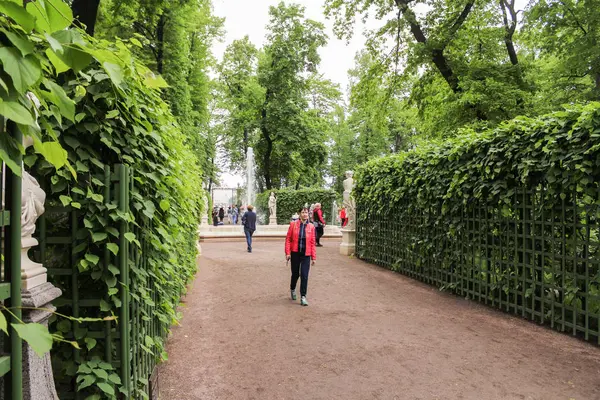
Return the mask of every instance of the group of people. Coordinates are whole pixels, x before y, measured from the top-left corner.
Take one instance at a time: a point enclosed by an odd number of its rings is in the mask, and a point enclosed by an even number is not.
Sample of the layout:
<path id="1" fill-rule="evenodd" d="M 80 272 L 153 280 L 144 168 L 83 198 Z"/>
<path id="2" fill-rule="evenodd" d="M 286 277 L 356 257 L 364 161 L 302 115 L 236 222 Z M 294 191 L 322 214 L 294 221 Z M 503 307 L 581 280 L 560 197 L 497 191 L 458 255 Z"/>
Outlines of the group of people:
<path id="1" fill-rule="evenodd" d="M 300 302 L 302 306 L 308 306 L 307 295 L 308 278 L 310 267 L 315 265 L 317 247 L 322 247 L 320 240 L 323 235 L 326 224 L 320 203 L 315 203 L 309 207 L 303 207 L 298 210 L 297 218 L 292 218 L 287 233 L 284 248 L 287 263 L 291 263 L 290 297 L 293 301 L 297 300 L 297 294 L 296 290 L 298 281 L 300 278 Z M 256 229 L 256 214 L 252 205 L 248 205 L 241 219 L 246 239 L 248 252 L 252 254 L 252 237 Z M 342 207 L 338 214 L 343 228 L 348 222 L 345 207 Z M 232 216 L 235 214 L 234 225 L 237 221 L 237 209 L 234 205 L 233 210 L 227 212 Z M 219 215 L 222 221 L 221 210 L 224 217 L 224 208 L 219 209 Z"/>
<path id="2" fill-rule="evenodd" d="M 212 214 L 213 220 L 213 225 L 215 226 L 224 224 L 223 220 L 227 213 L 229 224 L 237 225 L 238 221 L 238 215 L 245 210 L 239 208 L 235 205 L 228 207 L 226 213 L 223 206 L 219 208 L 215 207 Z"/>
<path id="3" fill-rule="evenodd" d="M 314 266 L 316 259 L 316 247 L 322 247 L 320 240 L 323 235 L 326 224 L 323 215 L 320 202 L 311 206 L 311 208 L 304 207 L 298 210 L 298 218 L 293 220 L 290 224 L 286 237 L 284 249 L 286 257 L 286 261 L 291 264 L 290 296 L 292 300 L 297 300 L 297 294 L 296 289 L 299 278 L 300 280 L 300 302 L 302 306 L 309 306 L 306 298 L 307 294 L 308 277 L 311 265 Z M 252 205 L 248 205 L 247 210 L 241 218 L 247 244 L 247 251 L 252 254 L 252 237 L 256 229 L 256 214 Z"/>

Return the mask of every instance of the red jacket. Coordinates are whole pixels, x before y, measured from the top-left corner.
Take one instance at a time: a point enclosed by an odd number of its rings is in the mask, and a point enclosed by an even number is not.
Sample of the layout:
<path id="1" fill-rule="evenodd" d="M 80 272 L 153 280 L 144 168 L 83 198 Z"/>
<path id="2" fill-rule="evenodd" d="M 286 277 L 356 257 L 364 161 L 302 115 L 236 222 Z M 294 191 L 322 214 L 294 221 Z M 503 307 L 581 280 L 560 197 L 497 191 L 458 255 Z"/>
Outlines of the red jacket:
<path id="1" fill-rule="evenodd" d="M 320 208 L 316 210 L 315 209 L 313 213 L 314 215 L 316 212 L 316 219 L 313 214 L 313 219 L 314 220 L 320 222 L 324 225 L 325 225 L 325 221 L 323 218 L 322 211 Z"/>
<path id="2" fill-rule="evenodd" d="M 291 222 L 287 233 L 285 244 L 285 255 L 291 255 L 291 252 L 298 252 L 298 246 L 300 226 L 301 220 L 296 220 L 298 221 Z M 305 256 L 311 256 L 312 260 L 316 260 L 316 239 L 315 228 L 313 224 L 307 222 L 305 229 L 306 239 L 306 245 Z"/>

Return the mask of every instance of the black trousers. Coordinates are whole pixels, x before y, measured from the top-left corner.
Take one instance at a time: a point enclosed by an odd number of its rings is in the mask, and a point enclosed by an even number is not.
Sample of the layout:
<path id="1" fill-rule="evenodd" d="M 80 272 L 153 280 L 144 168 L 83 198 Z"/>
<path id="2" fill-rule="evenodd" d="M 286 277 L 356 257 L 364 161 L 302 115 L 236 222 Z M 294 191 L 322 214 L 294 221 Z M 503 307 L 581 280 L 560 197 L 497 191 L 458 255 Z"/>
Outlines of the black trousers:
<path id="1" fill-rule="evenodd" d="M 324 227 L 322 226 L 320 226 L 316 228 L 316 244 L 320 244 L 320 240 L 321 238 L 324 234 Z"/>
<path id="2" fill-rule="evenodd" d="M 300 292 L 301 296 L 306 296 L 307 292 L 308 277 L 310 268 L 311 257 L 297 252 L 291 252 L 291 274 L 292 272 L 290 287 L 291 290 L 295 290 L 299 276 L 301 279 Z"/>

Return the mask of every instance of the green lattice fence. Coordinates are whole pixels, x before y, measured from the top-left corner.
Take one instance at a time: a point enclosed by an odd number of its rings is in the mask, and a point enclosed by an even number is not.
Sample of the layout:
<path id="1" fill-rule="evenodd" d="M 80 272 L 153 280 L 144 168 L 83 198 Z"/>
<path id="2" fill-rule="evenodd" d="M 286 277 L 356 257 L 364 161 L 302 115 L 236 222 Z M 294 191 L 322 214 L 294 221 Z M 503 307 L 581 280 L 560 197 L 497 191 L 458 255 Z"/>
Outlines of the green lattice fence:
<path id="1" fill-rule="evenodd" d="M 13 315 L 3 310 L 4 316 L 9 323 L 18 323 L 23 314 L 20 309 L 21 303 L 21 208 L 22 182 L 21 177 L 14 174 L 5 164 L 0 163 L 0 195 L 2 199 L 0 213 L 0 222 L 1 234 L 0 247 L 2 274 L 0 278 L 0 301 L 4 307 L 11 308 Z M 10 325 L 8 329 L 10 337 L 0 332 L 2 345 L 0 351 L 0 372 L 1 384 L 0 397 L 4 399 L 21 400 L 23 396 L 22 367 L 22 341 Z M 10 135 L 20 143 L 23 137 L 14 122 L 10 121 L 5 125 L 4 119 L 0 117 L 0 135 Z M 16 165 L 21 165 L 21 155 L 17 150 L 12 157 L 12 162 Z"/>
<path id="2" fill-rule="evenodd" d="M 454 293 L 552 327 L 600 344 L 599 322 L 600 314 L 600 191 L 594 202 L 583 201 L 584 195 L 576 192 L 564 196 L 561 203 L 551 199 L 541 186 L 533 190 L 521 189 L 514 192 L 512 203 L 494 207 L 484 201 L 474 201 L 464 206 L 459 214 L 443 215 L 437 204 L 425 210 L 418 208 L 408 199 L 400 202 L 393 212 L 367 214 L 363 206 L 358 206 L 356 255 L 360 258 Z"/>
<path id="3" fill-rule="evenodd" d="M 119 233 L 113 240 L 120 250 L 116 256 L 106 248 L 102 260 L 104 270 L 118 268 L 118 282 L 114 282 L 111 302 L 119 304 L 117 320 L 71 323 L 59 317 L 51 320 L 50 330 L 62 332 L 68 340 L 94 339 L 94 347 L 77 349 L 69 345 L 57 345 L 52 351 L 55 378 L 60 399 L 84 399 L 88 395 L 76 389 L 80 383 L 75 377 L 82 362 L 95 358 L 101 363 L 109 363 L 118 374 L 124 398 L 141 399 L 146 397 L 157 389 L 150 381 L 160 356 L 151 350 L 153 338 L 166 336 L 170 321 L 159 320 L 155 316 L 157 293 L 153 292 L 143 296 L 139 295 L 143 288 L 153 287 L 154 276 L 148 263 L 148 255 L 153 250 L 146 238 L 145 231 L 151 227 L 148 219 L 134 209 L 130 209 L 131 198 L 136 195 L 134 184 L 134 173 L 127 166 L 117 165 L 112 171 L 107 167 L 104 174 L 104 200 L 124 214 L 133 211 L 134 221 L 121 220 L 113 224 Z M 63 296 L 54 302 L 59 312 L 77 317 L 102 318 L 109 314 L 108 295 L 105 284 L 96 272 L 80 271 L 78 266 L 82 256 L 77 248 L 87 239 L 81 237 L 83 223 L 80 211 L 71 207 L 48 206 L 44 215 L 39 221 L 40 249 L 38 256 L 48 268 L 49 280 L 63 291 Z M 73 200 L 86 207 L 85 196 L 72 195 Z M 131 244 L 127 237 L 127 233 L 134 233 L 136 238 Z M 108 208 L 105 217 L 109 221 Z"/>

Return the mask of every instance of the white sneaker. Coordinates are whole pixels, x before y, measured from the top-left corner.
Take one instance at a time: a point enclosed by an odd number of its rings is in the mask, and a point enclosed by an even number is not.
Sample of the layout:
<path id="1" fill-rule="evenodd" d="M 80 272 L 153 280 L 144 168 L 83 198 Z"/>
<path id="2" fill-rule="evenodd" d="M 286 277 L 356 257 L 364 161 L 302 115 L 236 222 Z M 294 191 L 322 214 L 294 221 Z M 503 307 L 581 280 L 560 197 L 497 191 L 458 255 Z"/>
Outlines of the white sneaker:
<path id="1" fill-rule="evenodd" d="M 291 290 L 291 298 L 292 300 L 296 300 L 297 298 L 296 292 L 295 290 Z"/>
<path id="2" fill-rule="evenodd" d="M 308 303 L 305 296 L 302 296 L 301 299 L 301 305 L 304 306 L 308 306 Z"/>

